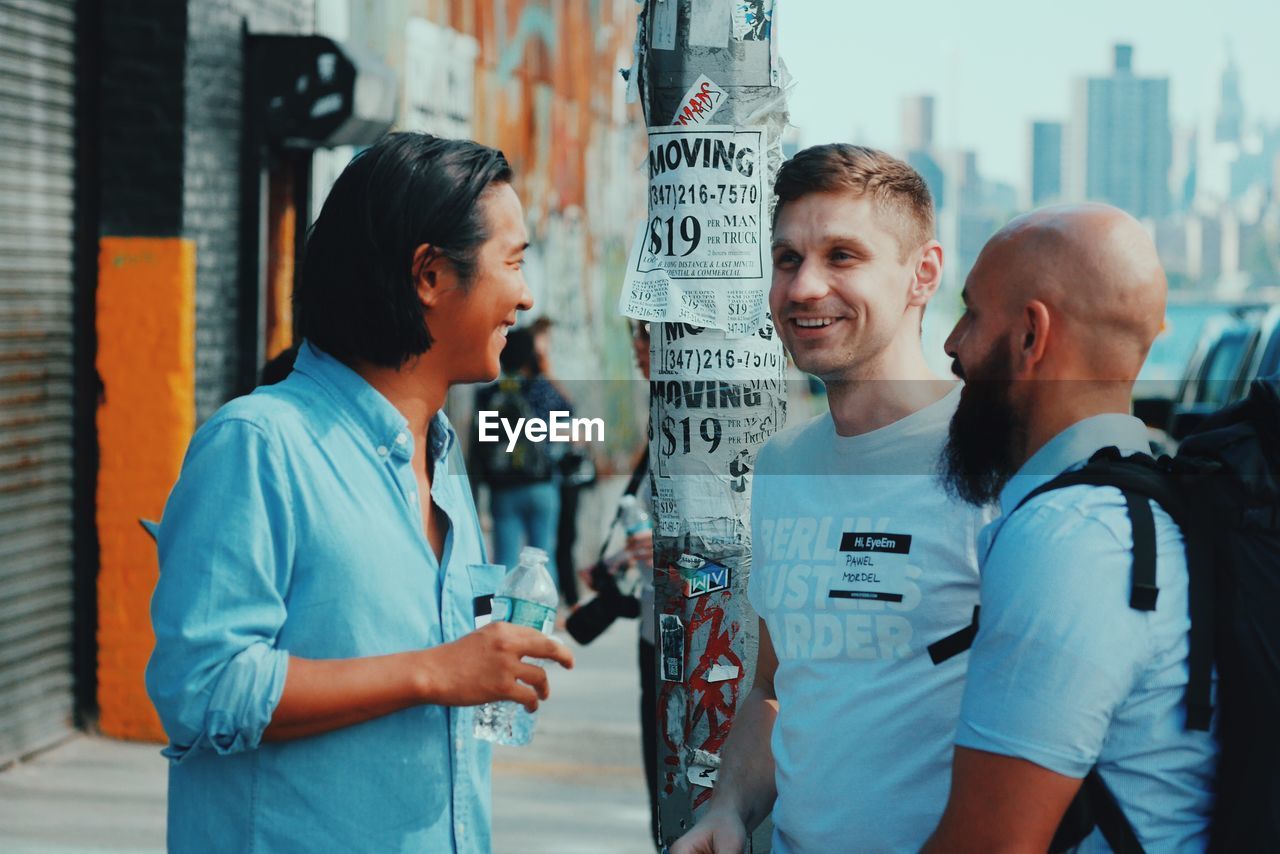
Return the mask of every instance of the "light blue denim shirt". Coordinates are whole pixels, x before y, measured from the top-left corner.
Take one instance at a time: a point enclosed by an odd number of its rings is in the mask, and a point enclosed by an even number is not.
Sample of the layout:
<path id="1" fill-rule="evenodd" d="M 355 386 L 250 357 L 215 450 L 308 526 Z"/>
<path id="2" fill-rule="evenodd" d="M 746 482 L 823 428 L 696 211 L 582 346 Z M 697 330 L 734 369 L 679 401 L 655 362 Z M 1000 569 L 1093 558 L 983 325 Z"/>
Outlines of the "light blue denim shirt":
<path id="1" fill-rule="evenodd" d="M 1111 414 L 1084 419 L 1055 436 L 1030 458 L 1000 493 L 1002 515 L 981 534 L 981 618 L 970 659 L 956 742 L 961 746 L 1024 759 L 1063 775 L 1082 779 L 1094 764 L 1116 797 L 1147 852 L 1200 851 L 1205 849 L 1217 748 L 1210 733 L 1186 730 L 1183 698 L 1188 678 L 1188 582 L 1182 535 L 1172 519 L 1154 502 L 1159 594 L 1154 612 L 1129 607 L 1133 538 L 1125 501 L 1117 488 L 1080 486 L 1050 491 L 1012 512 L 1030 492 L 1063 471 L 1080 466 L 1100 448 L 1113 445 L 1126 453 L 1149 450 L 1145 425 L 1130 416 Z M 1082 844 L 1081 851 L 1108 851 L 1097 831 Z"/>
<path id="2" fill-rule="evenodd" d="M 474 628 L 474 598 L 494 593 L 502 568 L 485 565 L 483 542 L 455 434 L 442 412 L 430 423 L 431 497 L 450 520 L 441 563 L 425 539 L 411 459 L 415 441 L 402 414 L 353 370 L 306 343 L 289 378 L 226 404 L 195 434 L 164 512 L 159 537 L 161 573 L 151 607 L 157 643 L 146 673 L 147 688 L 170 739 L 168 848 L 175 852 L 488 851 L 490 840 L 489 745 L 472 737 L 473 710 L 424 705 L 325 734 L 286 742 L 260 742 L 282 693 L 291 654 L 315 660 L 373 656 L 432 647 L 455 640 Z"/>

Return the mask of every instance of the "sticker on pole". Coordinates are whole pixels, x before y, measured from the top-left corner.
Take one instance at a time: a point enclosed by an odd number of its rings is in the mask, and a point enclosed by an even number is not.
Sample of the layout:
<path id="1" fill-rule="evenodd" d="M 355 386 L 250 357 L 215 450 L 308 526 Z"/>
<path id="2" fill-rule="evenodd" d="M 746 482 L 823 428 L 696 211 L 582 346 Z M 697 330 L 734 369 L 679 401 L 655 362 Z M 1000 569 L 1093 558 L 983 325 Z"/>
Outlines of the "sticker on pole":
<path id="1" fill-rule="evenodd" d="M 671 124 L 686 127 L 709 125 L 714 114 L 727 99 L 727 92 L 703 74 L 696 81 L 682 99 Z"/>
<path id="2" fill-rule="evenodd" d="M 765 129 L 707 125 L 698 128 L 658 127 L 649 128 L 649 220 L 639 229 L 630 255 L 619 309 L 625 316 L 652 321 L 669 320 L 722 329 L 737 335 L 749 335 L 764 323 L 771 266 L 764 234 L 768 204 L 765 182 Z"/>

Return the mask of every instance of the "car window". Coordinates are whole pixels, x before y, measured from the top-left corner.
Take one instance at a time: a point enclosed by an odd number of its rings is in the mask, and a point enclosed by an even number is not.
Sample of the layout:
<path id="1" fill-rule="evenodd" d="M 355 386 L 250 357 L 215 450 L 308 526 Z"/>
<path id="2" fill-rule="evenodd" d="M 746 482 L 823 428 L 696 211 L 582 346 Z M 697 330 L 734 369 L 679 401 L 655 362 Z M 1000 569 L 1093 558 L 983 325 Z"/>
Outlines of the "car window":
<path id="1" fill-rule="evenodd" d="M 1259 366 L 1258 377 L 1275 377 L 1280 374 L 1280 324 L 1273 329 Z"/>
<path id="2" fill-rule="evenodd" d="M 1224 406 L 1229 400 L 1239 373 L 1249 338 L 1249 330 L 1241 328 L 1225 332 L 1208 356 L 1201 376 L 1202 380 L 1196 390 L 1195 403 L 1216 407 Z"/>

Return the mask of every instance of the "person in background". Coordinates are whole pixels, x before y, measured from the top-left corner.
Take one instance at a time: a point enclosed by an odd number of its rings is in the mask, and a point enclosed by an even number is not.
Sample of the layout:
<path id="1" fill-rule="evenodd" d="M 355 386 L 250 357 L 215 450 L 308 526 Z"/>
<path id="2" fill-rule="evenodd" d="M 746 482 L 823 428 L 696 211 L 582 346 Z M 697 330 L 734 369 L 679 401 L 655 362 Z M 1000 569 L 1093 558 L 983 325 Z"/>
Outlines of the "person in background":
<path id="1" fill-rule="evenodd" d="M 531 546 L 555 555 L 560 502 L 556 466 L 564 445 L 547 441 L 533 442 L 521 435 L 512 451 L 508 451 L 506 442 L 479 442 L 478 435 L 471 453 L 479 478 L 489 488 L 489 504 L 493 525 L 494 559 L 503 566 L 515 566 L 521 547 Z M 553 411 L 572 413 L 572 405 L 547 378 L 539 373 L 532 331 L 526 328 L 511 331 L 501 358 L 502 374 L 497 383 L 481 389 L 476 396 L 477 411 L 494 411 L 509 423 L 534 417 L 547 420 Z"/>
<path id="2" fill-rule="evenodd" d="M 510 326 L 533 304 L 520 267 L 528 238 L 510 167 L 501 153 L 473 142 L 397 132 L 358 154 L 338 177 L 311 232 L 294 301 L 302 342 L 288 377 L 224 405 L 194 435 L 160 523 L 158 546 L 161 570 L 150 609 L 156 644 L 146 670 L 146 687 L 169 739 L 168 851 L 487 851 L 490 847 L 490 748 L 472 736 L 475 704 L 510 699 L 533 709 L 548 695 L 547 673 L 526 658 L 573 663 L 565 647 L 535 630 L 499 621 L 475 630 L 475 601 L 494 594 L 503 573 L 486 561 L 481 530 L 444 402 L 451 385 L 493 380 Z"/>
<path id="3" fill-rule="evenodd" d="M 578 537 L 578 511 L 580 494 L 596 482 L 596 469 L 586 442 L 579 442 L 567 446 L 557 461 L 557 478 L 560 502 L 556 535 L 555 561 L 562 600 L 570 608 L 576 607 L 580 598 L 574 569 L 576 565 L 574 555 Z M 563 382 L 559 381 L 552 370 L 551 339 L 554 324 L 550 318 L 542 315 L 531 324 L 530 329 L 533 339 L 535 374 L 549 381 L 565 401 L 572 405 L 573 401 Z"/>

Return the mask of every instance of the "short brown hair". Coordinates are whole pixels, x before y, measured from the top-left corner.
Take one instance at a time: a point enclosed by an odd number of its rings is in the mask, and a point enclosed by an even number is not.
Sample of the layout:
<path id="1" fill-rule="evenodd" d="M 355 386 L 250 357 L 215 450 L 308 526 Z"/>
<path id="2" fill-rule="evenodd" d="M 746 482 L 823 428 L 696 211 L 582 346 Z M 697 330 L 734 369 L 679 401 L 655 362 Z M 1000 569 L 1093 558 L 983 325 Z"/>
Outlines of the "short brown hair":
<path id="1" fill-rule="evenodd" d="M 934 215 L 932 198 L 926 183 L 919 173 L 906 163 L 882 151 L 852 144 L 834 143 L 815 146 L 802 150 L 780 167 L 775 184 L 777 203 L 772 217 L 775 225 L 780 211 L 786 203 L 810 194 L 847 190 L 859 195 L 868 194 L 896 227 L 902 256 L 934 237 Z"/>

